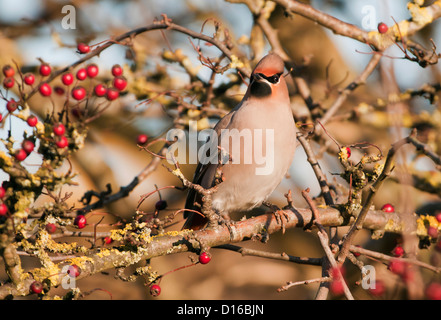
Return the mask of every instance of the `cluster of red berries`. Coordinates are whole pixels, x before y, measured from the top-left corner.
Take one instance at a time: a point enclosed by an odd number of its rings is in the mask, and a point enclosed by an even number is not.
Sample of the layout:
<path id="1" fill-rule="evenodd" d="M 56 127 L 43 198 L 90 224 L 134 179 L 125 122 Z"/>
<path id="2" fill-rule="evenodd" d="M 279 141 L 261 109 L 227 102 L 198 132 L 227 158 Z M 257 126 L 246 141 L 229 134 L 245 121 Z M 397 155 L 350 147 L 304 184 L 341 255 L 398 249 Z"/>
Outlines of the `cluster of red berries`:
<path id="1" fill-rule="evenodd" d="M 6 190 L 3 186 L 0 186 L 0 216 L 6 216 L 8 209 L 6 205 L 3 201 L 6 195 Z"/>
<path id="2" fill-rule="evenodd" d="M 67 138 L 65 135 L 66 129 L 63 123 L 55 123 L 53 127 L 53 133 L 55 134 L 56 138 L 55 143 L 58 148 L 62 149 L 67 147 L 69 143 Z"/>
<path id="3" fill-rule="evenodd" d="M 208 264 L 211 260 L 211 256 L 208 252 L 204 251 L 199 256 L 199 263 L 204 264 Z M 159 296 L 161 292 L 161 287 L 158 285 L 160 284 L 152 284 L 149 289 L 150 289 L 150 294 L 154 297 L 155 297 Z"/>
<path id="4" fill-rule="evenodd" d="M 15 82 L 14 76 L 15 74 L 15 70 L 9 65 L 5 65 L 2 70 L 5 77 L 5 78 L 3 81 L 3 87 L 7 90 L 11 89 L 14 86 Z"/>

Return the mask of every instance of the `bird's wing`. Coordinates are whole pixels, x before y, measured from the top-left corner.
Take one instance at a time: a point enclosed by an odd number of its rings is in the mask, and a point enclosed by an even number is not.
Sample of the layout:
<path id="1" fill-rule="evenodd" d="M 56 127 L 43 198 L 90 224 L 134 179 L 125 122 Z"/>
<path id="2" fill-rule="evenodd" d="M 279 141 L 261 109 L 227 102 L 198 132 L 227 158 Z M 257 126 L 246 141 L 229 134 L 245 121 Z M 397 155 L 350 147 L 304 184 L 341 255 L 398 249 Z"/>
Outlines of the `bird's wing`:
<path id="1" fill-rule="evenodd" d="M 211 188 L 213 183 L 216 171 L 218 165 L 209 163 L 207 164 L 203 164 L 199 162 L 196 168 L 193 180 L 193 183 L 201 185 L 205 188 Z M 183 229 L 198 229 L 203 227 L 207 222 L 205 218 L 200 215 L 196 213 L 188 211 L 184 213 L 184 218 L 187 219 L 184 225 Z M 199 193 L 193 189 L 190 189 L 188 192 L 186 202 L 184 208 L 199 211 L 201 211 L 201 207 L 195 206 L 195 201 L 202 205 L 201 197 Z M 214 128 L 214 131 L 219 135 L 221 130 L 226 128 L 229 124 L 234 114 L 240 105 L 239 105 L 219 121 Z M 210 181 L 210 183 L 205 183 L 205 185 L 202 185 L 202 180 L 206 181 Z"/>

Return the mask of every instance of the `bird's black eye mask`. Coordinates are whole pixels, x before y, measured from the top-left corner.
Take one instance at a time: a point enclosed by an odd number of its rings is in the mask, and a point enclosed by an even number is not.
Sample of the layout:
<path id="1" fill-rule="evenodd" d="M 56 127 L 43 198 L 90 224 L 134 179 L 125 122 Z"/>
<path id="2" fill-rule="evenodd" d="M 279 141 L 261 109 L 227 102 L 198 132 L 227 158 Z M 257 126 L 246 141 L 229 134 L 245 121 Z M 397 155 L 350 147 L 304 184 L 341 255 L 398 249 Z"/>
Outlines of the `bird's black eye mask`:
<path id="1" fill-rule="evenodd" d="M 252 96 L 259 97 L 265 97 L 270 96 L 272 92 L 271 88 L 269 84 L 263 81 L 255 81 L 255 78 L 260 79 L 265 79 L 269 82 L 273 84 L 279 83 L 280 77 L 283 73 L 279 73 L 271 76 L 265 76 L 265 75 L 261 73 L 257 73 L 253 75 L 252 75 L 250 80 L 251 84 L 250 92 Z"/>
<path id="2" fill-rule="evenodd" d="M 269 82 L 275 84 L 279 82 L 280 78 L 280 77 L 283 73 L 283 72 L 270 76 L 265 76 L 265 75 L 261 73 L 257 73 L 258 76 L 265 79 Z"/>

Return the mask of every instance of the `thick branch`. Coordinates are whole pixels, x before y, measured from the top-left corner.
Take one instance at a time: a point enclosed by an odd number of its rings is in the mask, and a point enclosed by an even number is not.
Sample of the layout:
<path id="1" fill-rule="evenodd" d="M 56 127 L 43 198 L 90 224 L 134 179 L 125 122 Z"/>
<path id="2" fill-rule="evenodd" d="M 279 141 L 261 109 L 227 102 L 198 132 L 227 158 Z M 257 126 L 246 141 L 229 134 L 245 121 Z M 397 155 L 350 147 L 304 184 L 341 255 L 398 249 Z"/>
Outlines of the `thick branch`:
<path id="1" fill-rule="evenodd" d="M 173 232 L 151 237 L 147 234 L 148 239 L 147 244 L 137 246 L 137 251 L 126 250 L 122 247 L 118 248 L 103 249 L 99 252 L 65 261 L 56 265 L 50 270 L 51 274 L 43 268 L 32 269 L 23 280 L 23 285 L 18 288 L 11 282 L 0 287 L 0 299 L 4 299 L 9 294 L 16 296 L 29 294 L 29 286 L 35 280 L 41 281 L 52 275 L 50 279 L 53 286 L 60 285 L 65 274 L 55 275 L 57 267 L 60 273 L 63 266 L 72 263 L 79 265 L 81 272 L 77 279 L 85 278 L 91 275 L 110 269 L 128 266 L 143 260 L 170 254 L 197 250 L 198 243 L 203 243 L 208 247 L 212 247 L 239 242 L 250 239 L 261 233 L 272 234 L 281 230 L 282 226 L 272 213 L 237 222 L 229 227 L 220 225 L 216 230 L 207 229 L 194 232 L 186 230 L 178 233 Z M 399 214 L 387 214 L 382 211 L 368 211 L 362 227 L 369 229 L 379 229 L 394 232 L 401 232 L 401 222 Z M 303 227 L 311 223 L 312 214 L 310 209 L 284 210 L 289 217 L 283 227 L 288 228 Z M 317 208 L 320 216 L 320 221 L 323 226 L 342 226 L 348 224 L 336 208 Z M 190 242 L 189 236 L 199 240 Z"/>

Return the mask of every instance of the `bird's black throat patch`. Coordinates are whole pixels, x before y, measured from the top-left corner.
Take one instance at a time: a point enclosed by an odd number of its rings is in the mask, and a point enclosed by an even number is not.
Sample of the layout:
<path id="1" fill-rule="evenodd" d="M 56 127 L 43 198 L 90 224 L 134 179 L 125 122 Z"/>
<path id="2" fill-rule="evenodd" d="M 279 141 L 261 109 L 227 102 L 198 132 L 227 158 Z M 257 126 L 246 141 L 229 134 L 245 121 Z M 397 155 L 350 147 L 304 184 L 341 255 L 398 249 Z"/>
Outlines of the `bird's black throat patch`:
<path id="1" fill-rule="evenodd" d="M 252 81 L 250 91 L 251 95 L 257 97 L 262 98 L 271 95 L 272 91 L 270 86 L 268 83 L 261 81 Z"/>

